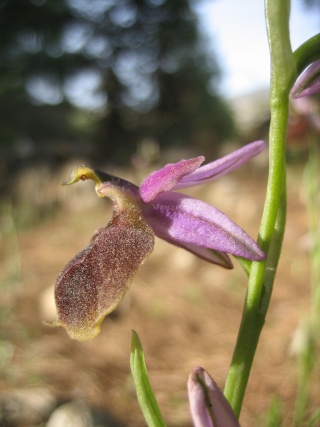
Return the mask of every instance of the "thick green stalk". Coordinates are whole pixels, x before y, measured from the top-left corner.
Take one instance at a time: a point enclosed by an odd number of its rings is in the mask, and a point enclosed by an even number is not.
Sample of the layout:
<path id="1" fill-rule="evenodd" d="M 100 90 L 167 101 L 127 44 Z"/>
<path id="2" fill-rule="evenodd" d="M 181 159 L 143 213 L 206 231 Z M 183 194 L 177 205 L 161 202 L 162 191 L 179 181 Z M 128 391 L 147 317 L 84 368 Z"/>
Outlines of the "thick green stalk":
<path id="1" fill-rule="evenodd" d="M 270 101 L 271 117 L 269 145 L 269 176 L 265 204 L 259 234 L 258 242 L 267 255 L 267 260 L 263 262 L 253 262 L 251 268 L 246 299 L 237 341 L 227 379 L 225 389 L 225 393 L 236 415 L 239 416 L 254 356 L 265 319 L 271 295 L 274 278 L 281 250 L 282 239 L 285 226 L 285 141 L 288 116 L 288 102 L 289 92 L 296 74 L 296 65 L 291 49 L 289 33 L 289 22 L 290 0 L 265 0 L 265 9 L 271 60 L 271 82 Z"/>

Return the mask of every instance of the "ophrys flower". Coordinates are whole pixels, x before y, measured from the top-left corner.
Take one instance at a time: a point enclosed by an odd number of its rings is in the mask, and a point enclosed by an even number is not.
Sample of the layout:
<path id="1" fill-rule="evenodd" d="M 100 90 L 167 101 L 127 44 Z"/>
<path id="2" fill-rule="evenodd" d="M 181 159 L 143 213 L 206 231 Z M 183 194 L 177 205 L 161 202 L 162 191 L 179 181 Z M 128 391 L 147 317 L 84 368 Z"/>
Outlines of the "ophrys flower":
<path id="1" fill-rule="evenodd" d="M 253 260 L 263 260 L 266 256 L 253 239 L 221 211 L 195 198 L 173 191 L 209 182 L 231 171 L 262 151 L 265 146 L 264 141 L 257 141 L 237 150 L 231 154 L 201 167 L 204 160 L 202 156 L 168 165 L 148 176 L 139 187 L 120 178 L 82 166 L 75 169 L 68 184 L 83 180 L 90 179 L 94 181 L 97 194 L 101 197 L 109 197 L 113 203 L 113 219 L 95 233 L 89 246 L 73 258 L 59 275 L 55 288 L 55 297 L 58 314 L 58 319 L 52 326 L 64 326 L 71 337 L 80 340 L 91 339 L 99 333 L 101 323 L 105 316 L 115 309 L 125 295 L 136 272 L 153 250 L 154 242 L 154 234 L 171 243 L 183 248 L 212 263 L 228 268 L 233 268 L 227 253 Z"/>

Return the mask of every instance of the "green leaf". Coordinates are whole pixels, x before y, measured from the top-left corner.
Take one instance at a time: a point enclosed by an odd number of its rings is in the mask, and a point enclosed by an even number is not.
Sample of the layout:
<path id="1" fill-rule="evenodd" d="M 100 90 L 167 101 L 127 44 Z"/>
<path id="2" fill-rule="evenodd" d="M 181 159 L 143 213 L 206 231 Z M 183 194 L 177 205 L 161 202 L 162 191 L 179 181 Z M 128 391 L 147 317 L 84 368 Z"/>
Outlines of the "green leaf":
<path id="1" fill-rule="evenodd" d="M 294 57 L 296 61 L 297 67 L 297 72 L 299 76 L 310 64 L 319 59 L 320 59 L 320 33 L 312 37 L 306 41 L 293 52 Z"/>
<path id="2" fill-rule="evenodd" d="M 133 375 L 138 399 L 139 403 L 147 424 L 150 427 L 164 427 L 166 426 L 155 397 L 151 387 L 145 363 L 142 345 L 136 332 L 132 330 L 131 354 L 130 359 L 130 363 L 132 374 Z"/>

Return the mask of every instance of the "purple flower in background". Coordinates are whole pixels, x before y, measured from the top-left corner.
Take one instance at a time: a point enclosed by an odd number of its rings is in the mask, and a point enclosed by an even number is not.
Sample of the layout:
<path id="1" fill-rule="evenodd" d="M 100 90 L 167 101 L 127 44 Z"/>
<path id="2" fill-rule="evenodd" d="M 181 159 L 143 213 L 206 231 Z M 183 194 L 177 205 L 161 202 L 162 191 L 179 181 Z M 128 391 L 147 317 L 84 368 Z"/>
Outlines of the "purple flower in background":
<path id="1" fill-rule="evenodd" d="M 233 268 L 227 253 L 253 260 L 263 260 L 266 256 L 253 239 L 246 234 L 243 230 L 219 210 L 195 198 L 173 191 L 212 181 L 241 165 L 262 151 L 266 146 L 262 140 L 247 145 L 231 154 L 206 165 L 200 167 L 204 160 L 202 156 L 188 160 L 182 160 L 175 164 L 169 164 L 148 176 L 139 187 L 129 182 L 108 174 L 82 166 L 75 169 L 68 184 L 74 183 L 80 180 L 92 179 L 96 185 L 96 192 L 101 197 L 110 197 L 113 203 L 113 219 L 95 233 L 89 246 L 73 258 L 60 274 L 55 285 L 55 297 L 58 314 L 58 320 L 51 326 L 64 326 L 72 339 L 84 340 L 91 339 L 99 333 L 101 323 L 106 315 L 115 309 L 127 291 L 134 275 L 153 250 L 155 235 L 208 261 L 226 268 Z"/>
<path id="2" fill-rule="evenodd" d="M 188 381 L 188 392 L 190 405 L 190 409 L 193 421 L 195 427 L 241 427 L 229 403 L 222 392 L 219 388 L 216 383 L 204 369 L 200 367 L 196 367 L 190 375 Z"/>
<path id="3" fill-rule="evenodd" d="M 311 64 L 299 77 L 293 87 L 291 91 L 291 98 L 298 98 L 308 96 L 320 92 L 320 59 Z"/>

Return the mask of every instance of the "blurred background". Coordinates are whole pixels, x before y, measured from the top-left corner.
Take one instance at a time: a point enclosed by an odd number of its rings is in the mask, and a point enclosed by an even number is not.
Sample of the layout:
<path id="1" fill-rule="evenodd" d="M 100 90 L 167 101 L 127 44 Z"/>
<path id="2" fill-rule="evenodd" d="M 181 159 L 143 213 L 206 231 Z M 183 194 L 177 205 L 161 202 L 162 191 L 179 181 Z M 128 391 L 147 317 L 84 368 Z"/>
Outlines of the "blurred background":
<path id="1" fill-rule="evenodd" d="M 151 171 L 166 163 L 203 154 L 209 161 L 255 139 L 267 139 L 269 122 L 268 98 L 269 60 L 262 1 L 215 0 L 0 0 L 0 7 L 0 318 L 0 425 L 8 427 L 59 426 L 145 426 L 138 406 L 129 368 L 130 330 L 136 329 L 144 346 L 154 388 L 168 423 L 177 426 L 191 426 L 186 393 L 186 379 L 195 365 L 202 365 L 223 386 L 232 354 L 241 315 L 246 279 L 239 266 L 231 274 L 195 258 L 182 250 L 158 240 L 154 253 L 135 279 L 132 288 L 117 312 L 104 321 L 101 335 L 89 343 L 72 342 L 63 330 L 48 329 L 41 320 L 54 320 L 53 283 L 64 265 L 87 244 L 94 230 L 111 218 L 110 204 L 97 198 L 90 183 L 82 183 L 70 188 L 60 187 L 75 165 L 84 164 L 101 168 L 138 184 Z M 292 104 L 288 135 L 289 218 L 283 260 L 279 275 L 282 285 L 277 287 L 249 386 L 242 417 L 244 426 L 261 425 L 273 396 L 280 396 L 286 415 L 292 405 L 297 378 L 293 338 L 301 317 L 309 307 L 310 246 L 306 191 L 303 178 L 311 141 L 319 141 L 319 99 L 314 97 Z M 245 167 L 214 183 L 189 192 L 224 211 L 255 238 L 263 206 L 267 168 L 267 152 Z M 291 30 L 293 49 L 320 30 L 319 0 L 293 0 Z M 283 425 L 292 425 L 288 414 Z M 313 394 L 313 407 L 320 404 Z"/>

